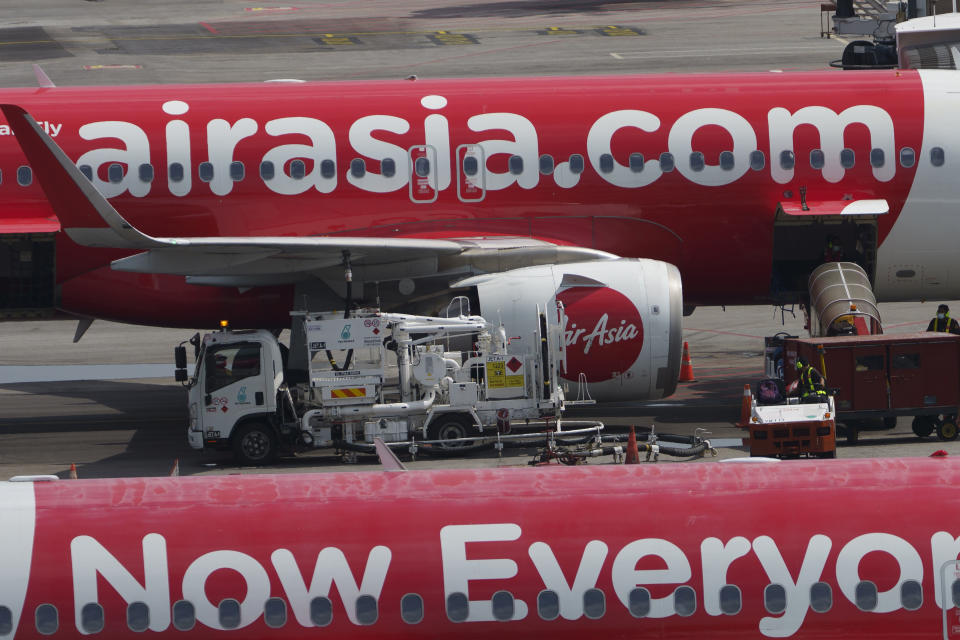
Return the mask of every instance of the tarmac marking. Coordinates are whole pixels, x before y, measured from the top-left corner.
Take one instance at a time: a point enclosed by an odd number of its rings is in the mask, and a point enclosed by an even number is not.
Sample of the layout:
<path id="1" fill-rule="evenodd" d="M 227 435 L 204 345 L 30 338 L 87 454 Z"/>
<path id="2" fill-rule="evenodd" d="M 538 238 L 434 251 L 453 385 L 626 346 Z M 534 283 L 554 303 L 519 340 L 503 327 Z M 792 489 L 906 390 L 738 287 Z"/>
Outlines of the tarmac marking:
<path id="1" fill-rule="evenodd" d="M 725 331 L 721 330 L 707 329 L 686 328 L 684 332 L 699 332 L 714 333 L 723 335 L 727 335 L 750 338 L 761 339 L 763 338 L 763 336 L 759 336 L 734 332 Z"/>
<path id="2" fill-rule="evenodd" d="M 784 47 L 780 46 L 762 47 L 750 47 L 726 49 L 714 49 L 710 52 L 716 56 L 765 55 L 778 52 L 786 53 L 804 51 L 823 50 L 823 45 L 817 46 L 806 46 Z M 702 57 L 704 53 L 703 49 L 684 50 L 633 51 L 612 53 L 610 55 L 618 59 L 666 58 L 687 57 Z"/>

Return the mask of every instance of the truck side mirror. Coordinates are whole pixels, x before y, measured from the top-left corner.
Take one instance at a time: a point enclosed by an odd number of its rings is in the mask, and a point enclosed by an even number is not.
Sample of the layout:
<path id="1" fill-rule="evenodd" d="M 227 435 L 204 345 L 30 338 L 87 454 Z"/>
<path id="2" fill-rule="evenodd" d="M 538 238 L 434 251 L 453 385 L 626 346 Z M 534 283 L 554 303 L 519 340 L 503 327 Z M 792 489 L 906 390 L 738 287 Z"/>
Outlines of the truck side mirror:
<path id="1" fill-rule="evenodd" d="M 175 380 L 178 382 L 186 382 L 188 379 L 188 371 L 184 368 L 175 369 Z"/>
<path id="2" fill-rule="evenodd" d="M 175 366 L 178 370 L 187 368 L 187 363 L 186 348 L 183 346 L 176 346 L 175 349 Z"/>

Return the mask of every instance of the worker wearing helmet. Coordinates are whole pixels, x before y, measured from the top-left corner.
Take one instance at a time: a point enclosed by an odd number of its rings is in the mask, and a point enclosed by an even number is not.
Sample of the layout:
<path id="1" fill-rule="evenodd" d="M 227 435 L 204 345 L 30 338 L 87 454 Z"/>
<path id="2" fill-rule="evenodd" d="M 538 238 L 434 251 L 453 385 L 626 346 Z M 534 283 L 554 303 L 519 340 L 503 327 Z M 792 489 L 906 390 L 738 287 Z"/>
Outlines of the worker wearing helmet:
<path id="1" fill-rule="evenodd" d="M 928 323 L 927 331 L 934 332 L 948 332 L 954 334 L 960 334 L 960 325 L 956 320 L 951 318 L 949 314 L 949 307 L 945 304 L 939 304 L 936 316 Z"/>
<path id="2" fill-rule="evenodd" d="M 827 402 L 827 394 L 825 390 L 825 382 L 822 374 L 806 362 L 802 358 L 798 357 L 796 361 L 796 366 L 798 374 L 798 391 L 802 402 L 807 403 Z"/>

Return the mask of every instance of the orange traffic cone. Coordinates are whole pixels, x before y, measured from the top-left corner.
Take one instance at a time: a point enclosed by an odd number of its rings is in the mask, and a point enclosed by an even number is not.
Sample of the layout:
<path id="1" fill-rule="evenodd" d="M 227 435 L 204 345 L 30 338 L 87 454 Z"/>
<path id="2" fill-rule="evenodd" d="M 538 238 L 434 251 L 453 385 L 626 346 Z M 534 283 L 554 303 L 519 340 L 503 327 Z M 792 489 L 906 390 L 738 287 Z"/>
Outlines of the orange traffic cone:
<path id="1" fill-rule="evenodd" d="M 76 465 L 73 463 L 71 463 L 69 471 L 69 479 L 78 479 L 78 475 Z"/>
<path id="2" fill-rule="evenodd" d="M 180 475 L 179 464 L 179 459 L 175 459 L 174 463 L 170 471 L 169 476 L 172 477 L 177 477 Z"/>
<path id="3" fill-rule="evenodd" d="M 639 464 L 639 454 L 636 437 L 635 427 L 631 425 L 628 438 L 627 449 L 624 461 L 624 464 Z"/>
<path id="4" fill-rule="evenodd" d="M 740 420 L 738 424 L 739 427 L 745 428 L 749 426 L 752 410 L 752 393 L 750 384 L 745 384 L 744 387 L 742 399 Z"/>
<path id="5" fill-rule="evenodd" d="M 691 382 L 696 381 L 692 367 L 688 344 L 685 340 L 683 344 L 682 359 L 679 378 L 679 382 Z"/>

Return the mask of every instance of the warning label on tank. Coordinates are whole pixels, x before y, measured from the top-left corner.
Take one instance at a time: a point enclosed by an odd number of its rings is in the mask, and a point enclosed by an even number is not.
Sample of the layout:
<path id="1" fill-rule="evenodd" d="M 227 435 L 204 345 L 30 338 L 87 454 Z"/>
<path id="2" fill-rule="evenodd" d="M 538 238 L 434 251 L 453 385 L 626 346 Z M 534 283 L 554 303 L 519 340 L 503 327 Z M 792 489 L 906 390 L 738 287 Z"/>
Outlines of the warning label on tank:
<path id="1" fill-rule="evenodd" d="M 498 356 L 494 355 L 488 357 L 486 365 L 487 389 L 523 389 L 525 381 L 521 363 L 517 358 L 510 356 Z"/>

